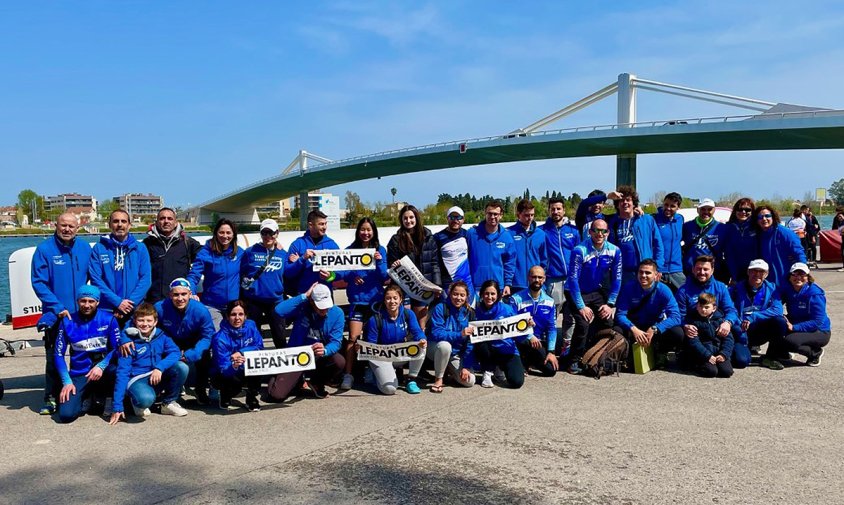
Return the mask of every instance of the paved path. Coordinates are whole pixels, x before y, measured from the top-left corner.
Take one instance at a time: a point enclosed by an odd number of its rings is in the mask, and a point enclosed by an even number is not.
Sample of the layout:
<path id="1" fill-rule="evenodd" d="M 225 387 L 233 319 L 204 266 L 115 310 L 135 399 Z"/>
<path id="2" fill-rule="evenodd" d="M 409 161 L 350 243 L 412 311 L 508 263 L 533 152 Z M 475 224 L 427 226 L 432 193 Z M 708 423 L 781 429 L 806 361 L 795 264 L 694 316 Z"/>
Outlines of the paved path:
<path id="1" fill-rule="evenodd" d="M 87 416 L 66 427 L 34 413 L 41 401 L 43 348 L 27 349 L 14 358 L 0 358 L 0 376 L 6 384 L 6 396 L 0 403 L 0 503 L 235 503 L 446 503 L 693 504 L 844 503 L 844 398 L 842 394 L 844 355 L 844 275 L 829 269 L 814 274 L 827 291 L 834 332 L 821 367 L 792 366 L 780 373 L 753 366 L 724 381 L 662 371 L 597 380 L 562 375 L 552 379 L 529 377 L 522 391 L 446 388 L 445 393 L 379 397 L 367 391 L 353 391 L 323 400 L 304 399 L 266 407 L 259 413 L 227 412 L 192 407 L 189 417 L 178 419 L 154 415 L 147 420 L 110 427 L 102 419 Z M 14 339 L 31 334 L 15 332 Z"/>

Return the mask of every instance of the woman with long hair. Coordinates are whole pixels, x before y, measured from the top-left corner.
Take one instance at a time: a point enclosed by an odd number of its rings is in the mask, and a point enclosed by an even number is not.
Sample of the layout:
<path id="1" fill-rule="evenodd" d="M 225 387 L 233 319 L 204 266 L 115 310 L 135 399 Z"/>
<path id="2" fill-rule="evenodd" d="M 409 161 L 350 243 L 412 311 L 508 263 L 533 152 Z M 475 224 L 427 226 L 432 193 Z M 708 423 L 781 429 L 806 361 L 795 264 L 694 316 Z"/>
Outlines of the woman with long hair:
<path id="1" fill-rule="evenodd" d="M 780 217 L 776 209 L 768 205 L 760 205 L 755 210 L 753 216 L 753 223 L 756 228 L 758 244 L 757 257 L 766 261 L 769 266 L 769 280 L 781 290 L 785 290 L 788 286 L 790 266 L 797 262 L 806 263 L 805 252 L 796 234 L 781 224 Z"/>
<path id="2" fill-rule="evenodd" d="M 751 261 L 758 258 L 758 242 L 756 236 L 756 228 L 753 224 L 752 216 L 755 209 L 754 201 L 748 197 L 743 197 L 735 202 L 729 219 L 725 226 L 724 238 L 725 242 L 723 249 L 726 263 L 730 276 L 730 284 L 733 285 L 747 278 L 747 268 Z"/>
<path id="3" fill-rule="evenodd" d="M 515 389 L 521 388 L 524 383 L 524 376 L 525 372 L 515 340 L 526 341 L 529 337 L 508 338 L 477 343 L 473 345 L 474 356 L 480 364 L 483 374 L 482 387 L 493 387 L 492 379 L 495 368 L 500 369 L 508 387 Z M 494 280 L 488 280 L 482 284 L 479 293 L 480 297 L 475 312 L 477 321 L 502 319 L 516 315 L 515 310 L 509 305 L 501 302 L 501 290 L 499 284 Z"/>
<path id="4" fill-rule="evenodd" d="M 214 227 L 212 236 L 200 250 L 192 266 L 187 278 L 192 284 L 194 294 L 204 274 L 203 291 L 198 299 L 209 309 L 216 330 L 218 330 L 228 303 L 238 299 L 240 295 L 240 275 L 241 259 L 244 252 L 237 244 L 237 227 L 232 221 L 224 218 L 218 220 Z"/>
<path id="5" fill-rule="evenodd" d="M 220 329 L 212 338 L 213 362 L 211 376 L 211 382 L 220 393 L 219 408 L 229 411 L 231 399 L 239 394 L 245 385 L 247 389 L 245 408 L 252 412 L 260 410 L 258 395 L 261 383 L 261 376 L 245 377 L 245 352 L 264 349 L 262 335 L 254 322 L 247 318 L 247 306 L 243 300 L 234 300 L 227 305 L 225 313 L 226 319 L 221 322 Z"/>
<path id="6" fill-rule="evenodd" d="M 443 380 L 446 373 L 457 383 L 464 387 L 472 387 L 475 383 L 475 376 L 470 371 L 467 362 L 472 358 L 472 345 L 469 340 L 473 332 L 469 322 L 475 318 L 474 310 L 468 305 L 469 289 L 465 282 L 458 280 L 450 284 L 447 298 L 432 309 L 430 320 L 430 336 L 431 344 L 428 348 L 427 357 L 434 362 L 435 380 L 430 389 L 433 393 L 441 393 L 443 389 Z"/>

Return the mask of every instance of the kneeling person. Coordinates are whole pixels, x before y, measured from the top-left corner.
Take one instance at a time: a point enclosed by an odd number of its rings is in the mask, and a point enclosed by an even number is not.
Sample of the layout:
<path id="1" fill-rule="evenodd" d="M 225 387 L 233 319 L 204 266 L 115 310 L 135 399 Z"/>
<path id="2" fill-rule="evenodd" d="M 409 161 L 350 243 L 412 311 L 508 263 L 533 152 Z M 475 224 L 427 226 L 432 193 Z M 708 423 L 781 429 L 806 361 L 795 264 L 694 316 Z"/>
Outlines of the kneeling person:
<path id="1" fill-rule="evenodd" d="M 55 366 L 63 385 L 59 396 L 58 419 L 63 423 L 72 422 L 86 410 L 83 406 L 91 396 L 106 397 L 104 415 L 108 416 L 112 414 L 111 400 L 113 387 L 114 367 L 109 368 L 119 340 L 120 331 L 116 320 L 109 311 L 97 311 L 101 293 L 97 287 L 84 285 L 78 288 L 78 310 L 73 314 L 61 320 L 54 350 Z M 70 370 L 65 361 L 65 353 L 70 350 Z"/>
<path id="2" fill-rule="evenodd" d="M 540 266 L 534 266 L 529 270 L 528 277 L 529 288 L 515 294 L 512 298 L 512 303 L 517 313 L 530 313 L 534 323 L 532 336 L 518 346 L 523 365 L 526 371 L 532 367 L 538 369 L 545 377 L 553 377 L 559 368 L 555 350 L 557 335 L 555 301 L 544 291 L 543 286 L 546 278 L 544 268 Z"/>
<path id="3" fill-rule="evenodd" d="M 161 414 L 183 417 L 189 413 L 182 407 L 177 402 L 188 373 L 188 367 L 180 361 L 181 353 L 180 349 L 164 331 L 156 327 L 157 321 L 157 314 L 153 305 L 143 302 L 134 313 L 134 327 L 129 327 L 124 330 L 124 335 L 129 337 L 134 344 L 134 349 L 126 356 L 121 356 L 118 361 L 115 384 L 113 412 L 109 424 L 114 425 L 124 418 L 124 398 L 128 395 L 136 415 L 143 418 L 150 414 L 149 408 L 160 395 L 162 404 Z"/>
<path id="4" fill-rule="evenodd" d="M 255 323 L 246 317 L 246 303 L 240 299 L 228 303 L 225 313 L 225 319 L 221 322 L 220 329 L 212 338 L 213 362 L 211 376 L 211 382 L 220 393 L 219 407 L 223 409 L 229 409 L 231 400 L 235 396 L 239 394 L 246 384 L 247 390 L 246 405 L 247 410 L 255 412 L 261 409 L 257 398 L 261 383 L 261 376 L 254 376 L 246 377 L 244 370 L 245 361 L 244 352 L 264 349 L 262 336 Z"/>

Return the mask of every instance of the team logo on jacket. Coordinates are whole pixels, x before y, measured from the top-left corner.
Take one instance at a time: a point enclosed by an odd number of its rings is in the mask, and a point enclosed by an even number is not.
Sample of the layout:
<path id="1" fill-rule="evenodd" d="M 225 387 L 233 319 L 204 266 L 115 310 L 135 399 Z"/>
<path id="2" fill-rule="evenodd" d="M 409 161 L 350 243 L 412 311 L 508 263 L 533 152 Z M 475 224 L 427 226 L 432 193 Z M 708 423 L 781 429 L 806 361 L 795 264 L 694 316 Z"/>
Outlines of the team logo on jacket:
<path id="1" fill-rule="evenodd" d="M 59 255 L 60 256 L 55 256 L 52 258 L 53 262 L 54 265 L 61 266 L 65 265 L 66 263 L 63 257 Z"/>
<path id="2" fill-rule="evenodd" d="M 109 264 L 110 262 L 110 258 L 108 254 L 101 254 L 100 257 L 100 261 L 104 264 Z"/>
<path id="3" fill-rule="evenodd" d="M 495 243 L 495 247 L 499 249 L 502 249 L 506 247 L 506 245 L 504 242 L 500 242 L 500 241 Z"/>

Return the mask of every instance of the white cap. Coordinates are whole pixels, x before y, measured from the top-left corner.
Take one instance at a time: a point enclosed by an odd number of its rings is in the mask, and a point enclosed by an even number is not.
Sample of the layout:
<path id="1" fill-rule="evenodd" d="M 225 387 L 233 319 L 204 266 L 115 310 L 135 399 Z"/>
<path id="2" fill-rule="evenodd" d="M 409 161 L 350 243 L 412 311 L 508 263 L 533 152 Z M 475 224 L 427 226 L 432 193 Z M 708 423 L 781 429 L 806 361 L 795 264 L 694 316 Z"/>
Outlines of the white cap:
<path id="1" fill-rule="evenodd" d="M 794 273 L 796 271 L 801 271 L 807 273 L 811 272 L 809 268 L 805 263 L 801 262 L 797 262 L 792 265 L 790 269 L 790 273 Z"/>
<path id="2" fill-rule="evenodd" d="M 769 265 L 762 259 L 756 259 L 749 262 L 748 270 L 760 270 L 769 271 Z"/>
<path id="3" fill-rule="evenodd" d="M 325 284 L 319 284 L 314 287 L 310 298 L 318 309 L 326 309 L 331 308 L 334 304 L 331 295 L 330 289 Z"/>
<path id="4" fill-rule="evenodd" d="M 451 206 L 446 213 L 446 217 L 450 216 L 452 214 L 458 214 L 462 217 L 466 215 L 465 214 L 461 207 L 455 206 Z"/>
<path id="5" fill-rule="evenodd" d="M 272 231 L 273 233 L 278 232 L 279 229 L 276 221 L 272 219 L 266 219 L 261 222 L 260 226 L 260 230 L 268 229 Z"/>
<path id="6" fill-rule="evenodd" d="M 715 207 L 715 203 L 712 199 L 708 198 L 703 198 L 697 206 L 697 208 L 710 207 L 714 208 Z"/>

